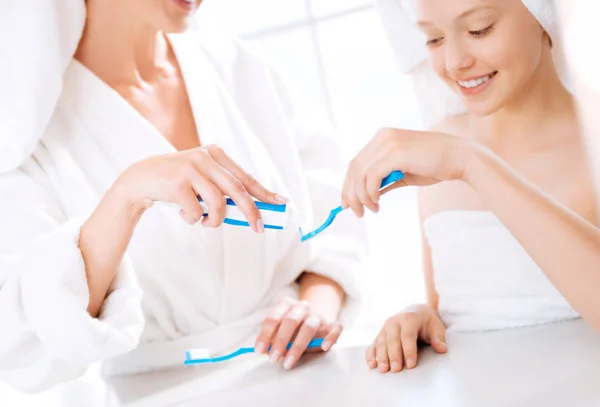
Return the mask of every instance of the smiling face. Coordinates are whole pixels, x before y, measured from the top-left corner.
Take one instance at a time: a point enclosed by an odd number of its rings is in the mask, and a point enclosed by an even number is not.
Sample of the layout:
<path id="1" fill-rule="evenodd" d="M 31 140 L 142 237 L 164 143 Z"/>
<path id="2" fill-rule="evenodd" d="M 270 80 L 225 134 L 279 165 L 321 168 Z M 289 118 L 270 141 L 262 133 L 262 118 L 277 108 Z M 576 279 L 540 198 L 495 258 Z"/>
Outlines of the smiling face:
<path id="1" fill-rule="evenodd" d="M 426 36 L 431 66 L 438 76 L 461 96 L 467 110 L 472 113 L 481 116 L 491 114 L 520 96 L 532 80 L 542 69 L 544 64 L 552 64 L 550 49 L 550 42 L 542 27 L 520 0 L 413 0 L 411 4 L 419 26 Z"/>

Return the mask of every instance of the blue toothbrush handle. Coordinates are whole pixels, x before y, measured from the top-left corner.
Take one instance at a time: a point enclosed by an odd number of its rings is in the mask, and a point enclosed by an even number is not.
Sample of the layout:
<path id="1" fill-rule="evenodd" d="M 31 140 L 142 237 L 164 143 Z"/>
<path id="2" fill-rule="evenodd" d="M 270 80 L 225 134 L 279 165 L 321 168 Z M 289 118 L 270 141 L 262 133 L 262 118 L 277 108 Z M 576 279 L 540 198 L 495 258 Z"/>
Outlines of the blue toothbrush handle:
<path id="1" fill-rule="evenodd" d="M 310 341 L 307 347 L 307 349 L 316 348 L 321 347 L 324 340 L 324 338 L 318 338 Z M 290 350 L 294 343 L 295 342 L 289 342 L 286 349 L 289 350 Z M 271 349 L 271 346 L 269 346 L 268 351 L 272 350 Z"/>
<path id="2" fill-rule="evenodd" d="M 380 189 L 382 189 L 390 185 L 395 182 L 396 182 L 404 178 L 404 174 L 400 171 L 396 170 L 391 173 L 386 177 L 382 180 L 382 181 Z"/>

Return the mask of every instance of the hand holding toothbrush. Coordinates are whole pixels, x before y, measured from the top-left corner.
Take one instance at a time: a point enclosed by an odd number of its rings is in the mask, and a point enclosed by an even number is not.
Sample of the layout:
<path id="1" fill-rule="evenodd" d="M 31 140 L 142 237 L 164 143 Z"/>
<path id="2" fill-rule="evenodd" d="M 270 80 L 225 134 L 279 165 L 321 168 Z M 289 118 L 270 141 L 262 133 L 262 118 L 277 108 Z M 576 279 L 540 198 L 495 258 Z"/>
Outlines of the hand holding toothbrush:
<path id="1" fill-rule="evenodd" d="M 466 139 L 440 133 L 394 129 L 381 129 L 350 163 L 344 183 L 342 194 L 342 208 L 351 208 L 358 218 L 364 216 L 364 206 L 374 212 L 378 212 L 380 196 L 394 189 L 404 186 L 424 186 L 447 180 L 464 179 L 466 166 L 472 151 L 476 148 L 476 144 Z M 395 183 L 380 191 L 380 182 L 393 170 L 401 170 L 405 176 L 403 180 Z"/>
<path id="2" fill-rule="evenodd" d="M 291 369 L 298 361 L 303 354 L 313 350 L 307 350 L 308 343 L 315 338 L 324 338 L 322 346 L 316 351 L 328 351 L 337 341 L 342 332 L 342 325 L 338 322 L 332 322 L 325 319 L 314 310 L 307 301 L 299 301 L 288 298 L 284 298 L 275 306 L 263 324 L 255 345 L 256 353 L 263 354 L 267 353 L 274 364 L 282 360 L 284 368 Z M 288 352 L 287 348 L 288 342 L 294 342 Z"/>
<path id="3" fill-rule="evenodd" d="M 112 189 L 119 191 L 119 195 L 132 207 L 143 210 L 156 201 L 180 204 L 182 218 L 190 224 L 196 223 L 202 219 L 202 224 L 209 227 L 217 227 L 222 224 L 225 216 L 226 201 L 225 197 L 229 196 L 239 208 L 254 231 L 261 234 L 264 230 L 264 223 L 252 197 L 271 204 L 284 204 L 285 200 L 264 187 L 236 163 L 219 146 L 210 145 L 199 148 L 147 158 L 129 167 L 118 179 Z M 208 207 L 208 215 L 203 220 L 204 209 L 198 201 L 199 195 Z"/>

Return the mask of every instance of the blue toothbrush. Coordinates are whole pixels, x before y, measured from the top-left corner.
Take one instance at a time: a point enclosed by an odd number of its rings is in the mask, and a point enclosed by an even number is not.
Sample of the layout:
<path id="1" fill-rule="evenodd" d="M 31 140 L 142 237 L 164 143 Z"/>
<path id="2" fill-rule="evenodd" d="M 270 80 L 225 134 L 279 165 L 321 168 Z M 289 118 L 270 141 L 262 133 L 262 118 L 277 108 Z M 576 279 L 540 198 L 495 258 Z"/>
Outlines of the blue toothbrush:
<path id="1" fill-rule="evenodd" d="M 343 208 L 340 206 L 331 210 L 329 215 L 325 222 L 318 228 L 310 233 L 304 234 L 301 227 L 299 229 L 301 237 L 301 241 L 304 242 L 316 236 L 322 232 L 328 227 L 330 226 L 338 214 L 343 211 Z M 380 189 L 382 189 L 390 185 L 395 182 L 402 180 L 404 178 L 404 174 L 400 171 L 394 171 L 385 178 L 382 181 Z"/>
<path id="2" fill-rule="evenodd" d="M 201 349 L 189 350 L 185 352 L 185 358 L 184 365 L 203 364 L 216 363 L 229 360 L 241 355 L 255 352 L 255 348 L 251 347 L 246 348 L 241 348 L 236 351 L 224 356 L 216 357 L 211 358 L 207 349 Z M 307 348 L 317 348 L 321 347 L 324 340 L 322 337 L 317 339 L 314 339 L 309 343 Z M 291 348 L 294 342 L 290 342 L 287 346 L 287 351 Z M 270 346 L 268 350 L 272 349 Z"/>

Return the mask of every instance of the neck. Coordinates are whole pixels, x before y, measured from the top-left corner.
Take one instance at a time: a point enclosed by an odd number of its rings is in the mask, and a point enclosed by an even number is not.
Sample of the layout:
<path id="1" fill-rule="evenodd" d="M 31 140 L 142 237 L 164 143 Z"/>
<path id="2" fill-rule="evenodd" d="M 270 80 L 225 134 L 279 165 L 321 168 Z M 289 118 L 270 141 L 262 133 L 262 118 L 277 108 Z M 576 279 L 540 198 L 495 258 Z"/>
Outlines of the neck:
<path id="1" fill-rule="evenodd" d="M 136 11 L 128 9 L 125 1 L 87 0 L 87 21 L 83 36 L 76 53 L 75 58 L 111 86 L 129 85 L 138 86 L 145 82 L 151 82 L 160 75 L 167 67 L 169 49 L 167 41 L 163 33 L 146 24 L 139 21 Z"/>
<path id="2" fill-rule="evenodd" d="M 545 58 L 525 88 L 521 91 L 520 95 L 498 111 L 488 116 L 482 117 L 472 117 L 472 122 L 490 141 L 504 144 L 509 143 L 524 143 L 535 141 L 536 137 L 544 137 L 544 131 L 539 131 L 544 127 L 557 125 L 557 123 L 568 123 L 575 115 L 575 105 L 572 97 L 561 81 L 552 62 L 552 57 L 549 51 L 541 58 Z"/>

